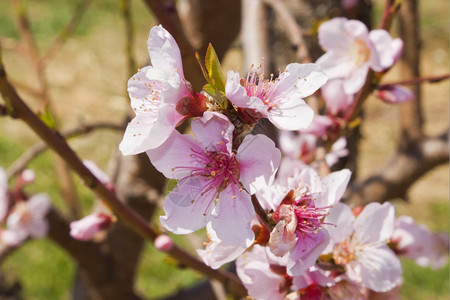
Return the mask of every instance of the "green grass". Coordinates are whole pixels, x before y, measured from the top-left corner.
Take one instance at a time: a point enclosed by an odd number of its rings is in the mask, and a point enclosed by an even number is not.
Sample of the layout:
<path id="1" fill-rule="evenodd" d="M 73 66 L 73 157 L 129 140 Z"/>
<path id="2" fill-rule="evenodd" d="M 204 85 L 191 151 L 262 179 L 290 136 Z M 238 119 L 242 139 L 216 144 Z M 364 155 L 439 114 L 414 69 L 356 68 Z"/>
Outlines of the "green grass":
<path id="1" fill-rule="evenodd" d="M 449 265 L 439 270 L 434 270 L 430 268 L 417 266 L 413 261 L 405 259 L 402 260 L 404 283 L 401 290 L 401 297 L 406 300 L 422 300 L 427 299 L 440 300 L 449 299 Z"/>

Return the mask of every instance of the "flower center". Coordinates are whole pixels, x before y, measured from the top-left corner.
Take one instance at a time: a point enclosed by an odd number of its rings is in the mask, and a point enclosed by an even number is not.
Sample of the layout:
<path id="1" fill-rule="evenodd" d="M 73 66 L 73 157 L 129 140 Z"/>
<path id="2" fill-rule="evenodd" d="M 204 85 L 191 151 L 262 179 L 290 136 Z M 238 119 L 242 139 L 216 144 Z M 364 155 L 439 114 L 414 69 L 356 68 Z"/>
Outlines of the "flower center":
<path id="1" fill-rule="evenodd" d="M 15 214 L 16 212 L 19 216 L 20 223 L 24 224 L 25 223 L 29 222 L 31 218 L 31 215 L 29 210 L 27 206 L 24 202 L 18 202 L 20 203 L 16 204 L 14 211 Z"/>
<path id="2" fill-rule="evenodd" d="M 353 44 L 351 51 L 352 51 L 352 55 L 354 58 L 354 63 L 356 67 L 358 67 L 365 63 L 369 60 L 371 52 L 369 48 L 365 42 L 360 39 L 356 39 Z"/>
<path id="3" fill-rule="evenodd" d="M 347 240 L 335 245 L 335 247 L 333 253 L 333 257 L 336 263 L 342 265 L 347 264 L 351 261 L 355 259 L 355 253 L 353 245 L 348 241 Z"/>
<path id="4" fill-rule="evenodd" d="M 190 177 L 195 176 L 200 176 L 208 178 L 206 186 L 202 190 L 203 193 L 212 189 L 218 189 L 219 192 L 226 188 L 230 183 L 237 184 L 240 176 L 239 166 L 234 153 L 229 154 L 227 151 L 220 150 L 220 146 L 223 146 L 223 142 L 219 142 L 216 148 L 217 151 L 210 151 L 206 149 L 203 151 L 199 151 L 195 149 L 191 148 L 192 153 L 189 155 L 198 161 L 199 161 L 201 166 L 197 167 L 191 168 Z"/>
<path id="5" fill-rule="evenodd" d="M 257 70 L 262 68 L 261 66 L 256 70 L 250 71 L 247 76 L 246 80 L 241 81 L 242 85 L 244 86 L 249 97 L 256 97 L 260 99 L 268 106 L 268 111 L 275 107 L 277 107 L 277 105 L 270 102 L 271 97 L 277 88 L 277 85 L 279 81 L 279 78 L 274 79 L 274 75 L 272 73 L 269 79 L 264 80 L 264 72 L 258 76 Z"/>

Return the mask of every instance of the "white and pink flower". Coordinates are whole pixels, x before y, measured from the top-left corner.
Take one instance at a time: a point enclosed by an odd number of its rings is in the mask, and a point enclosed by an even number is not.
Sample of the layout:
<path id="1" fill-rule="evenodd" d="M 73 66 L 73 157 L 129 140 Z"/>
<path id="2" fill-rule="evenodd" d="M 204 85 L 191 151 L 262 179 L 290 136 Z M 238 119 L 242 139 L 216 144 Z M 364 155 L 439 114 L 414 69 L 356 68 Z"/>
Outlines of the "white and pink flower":
<path id="1" fill-rule="evenodd" d="M 245 248 L 253 241 L 254 235 L 250 225 L 254 212 L 250 197 L 255 191 L 272 182 L 280 161 L 281 154 L 270 139 L 262 135 L 247 135 L 238 149 L 232 149 L 233 143 L 233 131 L 234 127 L 225 116 L 214 112 L 205 112 L 203 117 L 193 120 L 191 126 L 195 139 L 189 135 L 182 135 L 175 130 L 161 147 L 147 151 L 149 157 L 155 167 L 167 177 L 179 180 L 178 184 L 165 200 L 164 209 L 166 215 L 160 218 L 164 227 L 177 234 L 186 234 L 202 228 L 209 222 L 220 240 L 229 245 L 240 245 Z M 264 154 L 260 155 L 263 148 Z"/>
<path id="2" fill-rule="evenodd" d="M 333 223 L 336 227 L 329 226 L 327 229 L 331 238 L 331 242 L 325 253 L 331 253 L 336 264 L 345 265 L 346 273 L 350 279 L 365 286 L 370 289 L 377 292 L 387 292 L 395 287 L 401 275 L 402 271 L 400 261 L 394 253 L 387 245 L 394 229 L 394 207 L 389 203 L 371 203 L 366 206 L 356 218 L 350 208 L 346 205 L 341 203 L 337 203 L 334 208 L 326 219 L 326 222 Z"/>
<path id="3" fill-rule="evenodd" d="M 318 59 L 317 63 L 321 66 L 330 79 L 343 78 L 343 88 L 346 94 L 355 94 L 360 90 L 366 80 L 369 68 L 377 72 L 381 72 L 391 67 L 401 54 L 403 47 L 403 42 L 399 39 L 393 39 L 388 32 L 382 29 L 373 30 L 369 32 L 366 26 L 361 22 L 357 20 L 350 20 L 340 17 L 335 18 L 323 23 L 318 29 L 319 43 L 326 53 Z"/>
<path id="4" fill-rule="evenodd" d="M 179 47 L 173 37 L 160 25 L 152 28 L 150 32 L 147 44 L 152 66 L 148 66 L 141 69 L 128 81 L 128 89 L 132 108 L 136 114 L 135 118 L 129 123 L 119 148 L 124 155 L 137 154 L 158 147 L 167 139 L 178 124 L 188 117 L 201 116 L 206 109 L 205 97 L 193 91 L 190 83 L 185 80 Z"/>
<path id="5" fill-rule="evenodd" d="M 401 216 L 395 219 L 395 228 L 392 236 L 391 241 L 397 254 L 401 255 L 413 260 L 420 266 L 430 266 L 436 270 L 445 266 L 448 260 L 449 246 L 449 240 L 448 235 L 443 235 L 431 232 L 426 226 L 415 223 L 411 217 L 407 216 Z"/>
<path id="6" fill-rule="evenodd" d="M 51 202 L 47 194 L 36 194 L 26 201 L 21 201 L 15 204 L 7 219 L 7 229 L 2 231 L 0 237 L 4 243 L 13 246 L 17 246 L 28 237 L 41 238 L 47 234 L 49 225 L 45 217 L 50 209 Z"/>
<path id="7" fill-rule="evenodd" d="M 265 79 L 263 74 L 257 75 L 255 70 L 250 71 L 246 79 L 241 79 L 238 72 L 228 71 L 228 75 L 225 89 L 225 93 L 228 99 L 237 107 L 248 109 L 254 114 L 256 118 L 268 118 L 274 125 L 280 129 L 289 130 L 296 130 L 307 127 L 311 122 L 314 114 L 312 109 L 301 99 L 311 95 L 327 81 L 327 77 L 316 64 L 300 64 L 294 63 L 288 65 L 285 71 L 280 74 L 278 78 Z"/>
<path id="8" fill-rule="evenodd" d="M 329 236 L 325 226 L 331 223 L 325 223 L 324 220 L 332 208 L 341 198 L 350 179 L 351 172 L 345 169 L 338 172 L 333 172 L 322 180 L 314 169 L 307 168 L 288 179 L 287 187 L 273 186 L 265 191 L 261 191 L 258 195 L 263 206 L 274 211 L 273 216 L 276 225 L 270 235 L 269 248 L 276 256 L 282 256 L 289 253 L 288 268 L 288 274 L 297 276 L 305 273 L 316 261 L 329 242 Z"/>

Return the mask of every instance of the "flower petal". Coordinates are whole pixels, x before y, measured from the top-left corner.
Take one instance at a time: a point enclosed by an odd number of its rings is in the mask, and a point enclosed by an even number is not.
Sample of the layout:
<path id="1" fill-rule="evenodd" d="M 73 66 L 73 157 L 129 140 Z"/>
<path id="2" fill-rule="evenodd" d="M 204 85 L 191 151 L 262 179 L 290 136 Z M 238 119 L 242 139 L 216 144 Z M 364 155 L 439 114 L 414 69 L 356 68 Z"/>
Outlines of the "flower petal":
<path id="1" fill-rule="evenodd" d="M 306 64 L 290 63 L 286 68 L 286 69 L 292 77 L 296 78 L 295 89 L 299 92 L 298 97 L 303 98 L 311 95 L 327 82 L 328 78 L 319 65 L 312 63 Z"/>
<path id="2" fill-rule="evenodd" d="M 170 231 L 176 234 L 187 234 L 203 228 L 209 221 L 211 212 L 214 206 L 214 200 L 218 190 L 210 190 L 202 194 L 201 188 L 203 183 L 201 178 L 190 178 L 180 184 L 172 191 L 167 196 L 164 203 L 164 211 L 166 215 L 159 218 L 163 226 Z"/>
<path id="3" fill-rule="evenodd" d="M 182 76 L 183 72 L 183 68 L 182 64 L 180 51 L 178 46 L 175 40 L 169 32 L 160 25 L 152 28 L 150 32 L 149 37 L 147 42 L 148 50 L 151 60 L 153 66 L 157 68 L 164 68 L 176 70 Z"/>
<path id="4" fill-rule="evenodd" d="M 246 189 L 249 189 L 250 194 L 254 194 L 257 190 L 266 186 L 272 183 L 276 172 L 280 163 L 281 157 L 281 153 L 275 146 L 274 142 L 264 135 L 247 135 L 238 149 L 236 157 L 239 165 L 240 175 L 240 180 Z M 264 149 L 264 155 L 261 155 L 261 149 Z"/>
<path id="5" fill-rule="evenodd" d="M 354 238 L 361 243 L 368 244 L 372 242 L 387 242 L 392 235 L 394 228 L 394 208 L 390 203 L 386 202 L 382 204 L 378 203 L 371 203 L 366 205 L 355 221 L 353 228 L 355 228 Z"/>
<path id="6" fill-rule="evenodd" d="M 190 155 L 194 152 L 203 153 L 204 149 L 199 144 L 191 135 L 183 135 L 176 131 L 173 131 L 169 138 L 159 148 L 151 149 L 146 152 L 152 163 L 158 171 L 162 172 L 166 177 L 176 179 L 181 179 L 187 176 L 189 176 L 192 169 L 198 167 L 204 167 L 202 161 L 196 156 Z"/>
<path id="7" fill-rule="evenodd" d="M 239 190 L 238 185 L 230 185 L 219 194 L 219 198 L 216 206 L 212 213 L 211 223 L 212 227 L 216 232 L 218 239 L 222 240 L 225 244 L 244 247 L 246 248 L 250 246 L 254 239 L 254 235 L 250 224 L 254 214 L 254 210 L 250 199 L 250 195 L 244 190 Z"/>
<path id="8" fill-rule="evenodd" d="M 314 111 L 307 105 L 305 101 L 295 96 L 295 94 L 292 94 L 283 96 L 288 97 L 283 99 L 283 101 L 279 102 L 278 107 L 271 109 L 268 113 L 268 119 L 278 128 L 284 130 L 298 130 L 306 128 L 310 125 L 313 119 L 314 115 Z"/>
<path id="9" fill-rule="evenodd" d="M 373 291 L 380 292 L 386 292 L 392 289 L 396 286 L 398 280 L 402 274 L 402 270 L 400 262 L 397 256 L 386 246 L 378 248 L 370 248 L 365 250 L 363 257 L 359 260 L 361 264 L 361 276 L 363 284 Z"/>

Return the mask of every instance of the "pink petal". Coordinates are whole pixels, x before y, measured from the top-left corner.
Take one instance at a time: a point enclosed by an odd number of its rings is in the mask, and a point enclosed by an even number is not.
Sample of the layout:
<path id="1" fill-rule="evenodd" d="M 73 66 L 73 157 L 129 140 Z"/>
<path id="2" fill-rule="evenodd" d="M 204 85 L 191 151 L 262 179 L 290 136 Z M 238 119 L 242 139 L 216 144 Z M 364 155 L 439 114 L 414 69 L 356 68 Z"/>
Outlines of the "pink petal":
<path id="1" fill-rule="evenodd" d="M 349 238 L 353 232 L 353 223 L 355 218 L 349 206 L 345 204 L 339 202 L 330 210 L 330 214 L 325 218 L 325 223 L 333 224 L 336 226 L 327 226 L 327 230 L 334 244 L 342 242 Z"/>
<path id="2" fill-rule="evenodd" d="M 239 165 L 240 175 L 240 181 L 249 192 L 253 194 L 259 189 L 264 187 L 272 183 L 281 159 L 281 153 L 275 146 L 274 142 L 264 135 L 247 135 L 244 139 L 237 152 L 236 158 Z M 264 149 L 264 155 L 261 154 L 261 149 Z"/>
<path id="3" fill-rule="evenodd" d="M 51 202 L 49 197 L 47 194 L 41 193 L 42 194 L 37 194 L 33 196 L 28 200 L 26 204 L 27 204 L 29 212 L 32 214 L 33 218 L 41 219 L 45 218 L 46 214 L 47 214 L 51 207 Z"/>
<path id="4" fill-rule="evenodd" d="M 255 238 L 250 224 L 254 214 L 254 210 L 248 193 L 237 186 L 229 185 L 226 189 L 220 192 L 216 207 L 213 211 L 211 221 L 212 228 L 216 233 L 218 238 L 226 244 L 234 246 L 249 247 Z"/>
<path id="5" fill-rule="evenodd" d="M 318 34 L 319 42 L 320 46 L 327 51 L 332 50 L 344 50 L 348 49 L 350 44 L 353 40 L 353 37 L 346 35 L 344 30 L 345 24 L 349 21 L 345 18 L 339 17 L 341 18 L 334 18 L 321 24 L 318 30 Z"/>
<path id="6" fill-rule="evenodd" d="M 191 124 L 191 128 L 197 140 L 207 149 L 211 149 L 211 151 L 217 151 L 218 149 L 222 149 L 226 146 L 227 152 L 231 154 L 232 140 L 232 135 L 234 128 L 233 124 L 229 120 L 225 115 L 215 112 L 210 112 L 208 111 L 204 113 L 203 117 L 193 120 Z M 226 143 L 226 145 L 220 146 L 218 144 L 221 143 Z"/>
<path id="7" fill-rule="evenodd" d="M 393 39 L 388 32 L 382 29 L 377 29 L 370 32 L 369 37 L 375 48 L 376 53 L 379 58 L 379 64 L 375 64 L 371 67 L 376 71 L 381 71 L 390 68 L 394 63 L 401 55 L 403 48 L 403 42 L 399 39 Z"/>
<path id="8" fill-rule="evenodd" d="M 321 229 L 316 233 L 307 235 L 303 237 L 299 237 L 297 244 L 294 248 L 290 253 L 290 260 L 287 267 L 287 273 L 292 276 L 297 276 L 302 275 L 312 266 L 316 263 L 316 261 L 323 251 L 327 246 L 330 240 L 330 236 L 326 230 Z"/>
<path id="9" fill-rule="evenodd" d="M 345 77 L 343 84 L 344 92 L 349 95 L 356 94 L 363 86 L 366 80 L 367 74 L 369 70 L 369 64 L 365 63 L 360 66 L 352 70 L 352 71 L 346 79 Z"/>
<path id="10" fill-rule="evenodd" d="M 316 62 L 322 69 L 325 73 L 329 79 L 334 79 L 338 78 L 347 77 L 352 70 L 354 64 L 352 56 L 347 55 L 343 55 L 337 51 L 337 53 L 330 51 L 321 56 Z M 347 46 L 351 48 L 351 45 Z"/>
<path id="11" fill-rule="evenodd" d="M 148 47 L 148 50 L 151 60 L 153 66 L 159 68 L 166 68 L 175 70 L 182 76 L 183 72 L 183 68 L 182 64 L 180 51 L 178 46 L 171 34 L 160 25 L 154 27 L 151 29 L 147 43 Z"/>
<path id="12" fill-rule="evenodd" d="M 336 116 L 340 114 L 344 114 L 350 107 L 354 99 L 354 95 L 349 95 L 344 92 L 343 85 L 343 79 L 335 79 L 327 82 L 321 89 L 322 95 L 324 99 L 326 106 L 327 112 L 332 115 Z"/>
<path id="13" fill-rule="evenodd" d="M 183 181 L 169 193 L 164 202 L 164 211 L 166 215 L 160 217 L 160 221 L 165 228 L 176 234 L 187 234 L 203 228 L 209 221 L 211 212 L 214 206 L 214 201 L 217 194 L 217 190 L 211 190 L 205 193 L 201 196 L 202 192 L 201 188 L 204 184 L 201 178 L 190 178 L 184 181 Z"/>
<path id="14" fill-rule="evenodd" d="M 166 141 L 164 144 L 157 148 L 148 150 L 147 154 L 155 168 L 169 178 L 180 179 L 190 175 L 192 168 L 199 167 L 204 167 L 204 165 L 194 157 L 190 155 L 194 151 L 199 153 L 203 153 L 203 148 L 199 146 L 197 141 L 195 141 L 193 137 L 189 135 L 183 135 L 176 131 L 174 131 Z"/>

